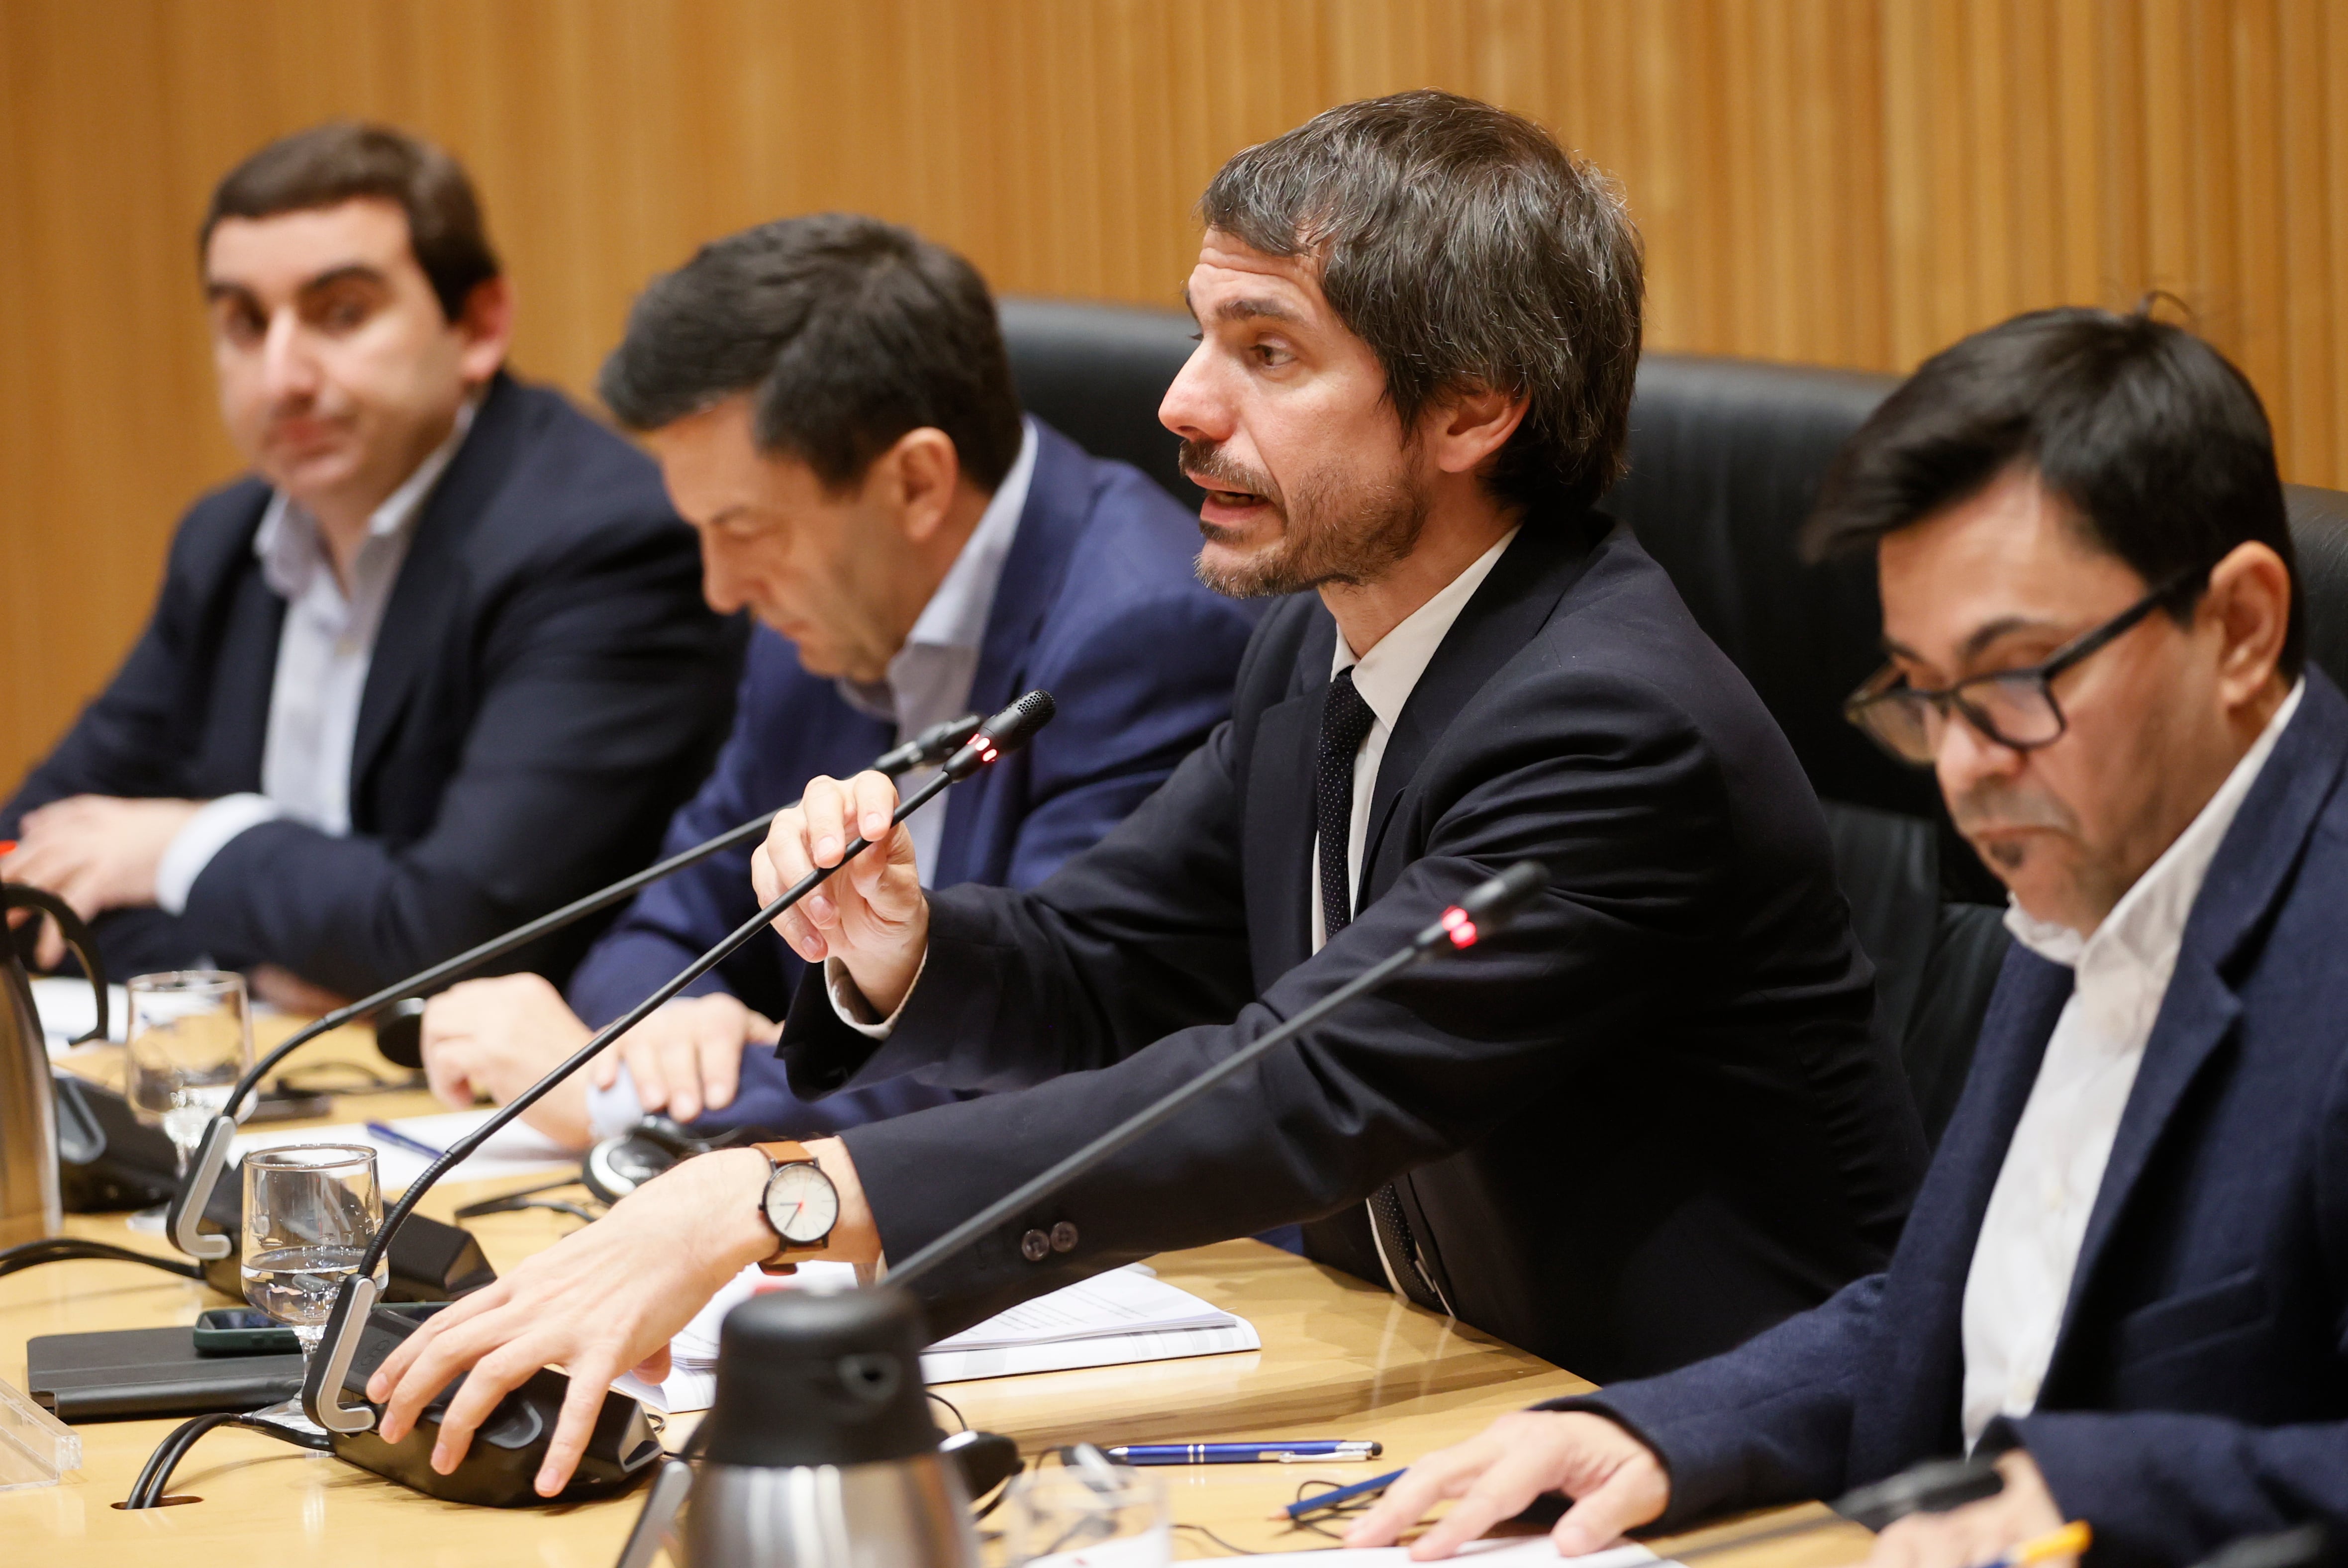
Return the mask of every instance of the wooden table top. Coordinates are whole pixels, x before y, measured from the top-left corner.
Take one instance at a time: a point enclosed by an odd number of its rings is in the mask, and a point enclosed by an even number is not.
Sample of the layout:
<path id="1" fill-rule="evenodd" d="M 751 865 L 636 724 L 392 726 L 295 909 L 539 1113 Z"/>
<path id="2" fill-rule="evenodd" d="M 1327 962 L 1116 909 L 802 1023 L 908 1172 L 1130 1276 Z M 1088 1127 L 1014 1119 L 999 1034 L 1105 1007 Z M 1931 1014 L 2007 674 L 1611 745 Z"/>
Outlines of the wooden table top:
<path id="1" fill-rule="evenodd" d="M 1591 1385 L 1497 1340 L 1409 1306 L 1383 1291 L 1257 1243 L 1240 1240 L 1153 1259 L 1162 1277 L 1250 1320 L 1263 1342 L 1257 1352 L 939 1386 L 973 1425 L 1013 1436 L 1026 1455 L 1082 1439 L 1104 1443 L 1325 1436 L 1383 1441 L 1387 1460 L 1372 1465 L 1185 1467 L 1164 1469 L 1173 1516 L 1249 1551 L 1307 1550 L 1333 1542 L 1266 1519 L 1305 1479 L 1357 1480 L 1471 1435 L 1498 1414 Z M 621 1500 L 557 1508 L 499 1511 L 438 1502 L 336 1461 L 233 1429 L 209 1434 L 181 1464 L 170 1490 L 201 1502 L 136 1512 L 113 1508 L 173 1420 L 85 1423 L 84 1468 L 56 1487 L 0 1493 L 0 1540 L 10 1561 L 125 1568 L 127 1551 L 179 1567 L 333 1562 L 336 1568 L 446 1568 L 527 1562 L 546 1568 L 609 1568 L 642 1504 L 642 1489 Z M 0 1278 L 0 1377 L 25 1387 L 26 1340 L 46 1334 L 191 1323 L 200 1310 L 230 1304 L 202 1284 L 116 1263 L 74 1261 Z M 1864 1556 L 1867 1533 L 1839 1523 L 1812 1535 L 1712 1557 L 1705 1568 L 1829 1568 Z M 525 1212 L 469 1221 L 494 1265 L 506 1271 L 580 1222 L 548 1212 Z M 443 1109 L 418 1091 L 338 1101 L 333 1121 L 415 1115 Z M 71 1216 L 67 1233 L 162 1252 L 161 1239 L 130 1233 L 118 1216 Z M 530 1183 L 519 1179 L 439 1188 L 419 1207 L 444 1221 L 463 1202 Z M 1223 1555 L 1194 1532 L 1179 1531 L 1178 1556 Z M 373 1052 L 361 1034 L 332 1054 Z M 1665 1555 L 1704 1534 L 1653 1543 Z M 667 1432 L 673 1447 L 691 1427 L 683 1417 Z M 82 1064 L 105 1076 L 102 1055 Z"/>

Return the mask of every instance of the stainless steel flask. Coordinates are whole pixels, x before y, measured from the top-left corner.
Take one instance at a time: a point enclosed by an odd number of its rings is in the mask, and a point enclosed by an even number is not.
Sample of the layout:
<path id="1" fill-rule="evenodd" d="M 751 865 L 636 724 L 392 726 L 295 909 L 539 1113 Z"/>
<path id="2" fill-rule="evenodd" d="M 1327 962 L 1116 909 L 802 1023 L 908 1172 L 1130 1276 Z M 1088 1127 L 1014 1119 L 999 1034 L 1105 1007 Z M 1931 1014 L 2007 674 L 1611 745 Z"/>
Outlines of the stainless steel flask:
<path id="1" fill-rule="evenodd" d="M 0 1247 L 56 1235 L 63 1226 L 55 1107 L 46 1041 L 26 974 L 11 931 L 0 923 L 0 987 L 6 995 L 0 997 Z M 27 885 L 0 882 L 0 917 L 9 909 L 30 909 L 54 916 L 97 990 L 97 1026 L 74 1043 L 107 1036 L 108 991 L 88 929 L 68 905 L 53 894 Z"/>
<path id="2" fill-rule="evenodd" d="M 924 1336 L 913 1297 L 887 1286 L 835 1293 L 788 1290 L 757 1295 L 728 1314 L 722 1327 L 716 1398 L 682 1523 L 683 1561 L 697 1568 L 975 1568 L 976 1543 L 961 1473 L 940 1451 L 941 1435 L 931 1419 L 919 1363 Z"/>

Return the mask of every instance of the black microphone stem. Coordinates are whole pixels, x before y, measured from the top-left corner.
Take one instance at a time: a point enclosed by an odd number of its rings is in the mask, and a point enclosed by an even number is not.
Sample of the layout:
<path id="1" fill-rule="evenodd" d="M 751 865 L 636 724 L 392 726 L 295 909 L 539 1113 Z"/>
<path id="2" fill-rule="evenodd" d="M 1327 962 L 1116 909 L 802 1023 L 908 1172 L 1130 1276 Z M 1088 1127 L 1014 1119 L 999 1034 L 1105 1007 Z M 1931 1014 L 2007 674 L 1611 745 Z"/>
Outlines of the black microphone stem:
<path id="1" fill-rule="evenodd" d="M 263 1078 L 294 1050 L 322 1035 L 412 994 L 423 992 L 629 897 L 666 876 L 764 835 L 778 811 L 769 811 L 731 830 L 333 1011 L 296 1031 L 265 1055 L 241 1078 L 219 1114 L 231 1119 Z M 925 754 L 952 736 L 955 746 L 978 726 L 976 716 L 939 727 L 935 741 L 927 734 L 875 759 L 871 769 L 895 777 L 932 758 Z"/>
<path id="2" fill-rule="evenodd" d="M 646 1016 L 747 943 L 871 844 L 860 835 L 846 847 L 839 861 L 830 867 L 815 868 L 626 1013 L 601 1029 L 566 1060 L 500 1108 L 475 1131 L 458 1140 L 414 1181 L 386 1214 L 356 1272 L 362 1277 L 371 1276 L 396 1228 L 438 1180 Z M 942 793 L 956 780 L 942 770 L 901 801 L 891 815 L 891 829 Z"/>
<path id="3" fill-rule="evenodd" d="M 1266 1053 L 1356 997 L 1375 989 L 1434 951 L 1446 934 L 1439 924 L 1423 931 L 1411 944 L 1394 953 L 1153 1104 L 1127 1119 L 922 1247 L 901 1266 L 891 1266 L 884 1277 L 892 1285 L 908 1285 L 957 1249 L 1100 1162 Z"/>
<path id="4" fill-rule="evenodd" d="M 260 1058 L 239 1079 L 207 1130 L 205 1138 L 171 1202 L 165 1233 L 182 1253 L 191 1257 L 227 1256 L 228 1244 L 208 1243 L 193 1230 L 204 1205 L 191 1199 L 199 1184 L 207 1202 L 235 1131 L 236 1111 L 262 1080 L 296 1049 L 324 1034 L 410 995 L 428 990 L 590 914 L 625 900 L 656 881 L 764 834 L 778 813 L 771 811 L 329 1013 L 297 1030 Z M 939 763 L 971 738 L 982 722 L 973 715 L 932 727 L 873 760 L 872 769 L 895 777 L 916 767 Z"/>

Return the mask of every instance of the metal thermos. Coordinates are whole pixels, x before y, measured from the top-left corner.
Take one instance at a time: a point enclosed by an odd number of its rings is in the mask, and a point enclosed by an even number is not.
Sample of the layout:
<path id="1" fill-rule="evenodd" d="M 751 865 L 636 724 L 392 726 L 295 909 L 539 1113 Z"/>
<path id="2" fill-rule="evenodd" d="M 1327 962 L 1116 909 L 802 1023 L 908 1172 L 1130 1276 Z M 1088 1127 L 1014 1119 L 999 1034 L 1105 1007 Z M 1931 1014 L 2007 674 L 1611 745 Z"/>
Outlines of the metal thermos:
<path id="1" fill-rule="evenodd" d="M 54 1095 L 46 1042 L 27 975 L 11 931 L 0 923 L 1 959 L 0 996 L 0 1247 L 56 1235 L 63 1226 Z M 0 882 L 0 911 L 32 908 L 55 917 L 97 990 L 97 1027 L 76 1041 L 106 1037 L 108 992 L 88 928 L 67 903 L 47 892 L 22 884 Z"/>
<path id="2" fill-rule="evenodd" d="M 886 1286 L 834 1293 L 787 1289 L 753 1297 L 723 1320 L 715 1404 L 705 1419 L 706 1440 L 681 1522 L 684 1563 L 697 1568 L 974 1568 L 977 1547 L 961 1474 L 939 1452 L 941 1436 L 930 1417 L 919 1361 L 925 1336 L 913 1297 Z"/>

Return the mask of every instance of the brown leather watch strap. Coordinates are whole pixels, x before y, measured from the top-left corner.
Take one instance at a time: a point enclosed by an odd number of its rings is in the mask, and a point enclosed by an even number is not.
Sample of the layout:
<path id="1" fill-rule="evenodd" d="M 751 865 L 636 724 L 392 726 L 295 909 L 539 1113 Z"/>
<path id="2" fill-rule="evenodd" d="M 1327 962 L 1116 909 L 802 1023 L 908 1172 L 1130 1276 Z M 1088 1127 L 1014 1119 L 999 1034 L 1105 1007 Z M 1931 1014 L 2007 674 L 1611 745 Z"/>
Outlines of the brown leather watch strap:
<path id="1" fill-rule="evenodd" d="M 777 1233 L 777 1251 L 757 1264 L 761 1272 L 771 1275 L 782 1275 L 796 1273 L 798 1256 L 822 1251 L 822 1243 L 794 1243 Z M 775 1170 L 789 1164 L 816 1163 L 803 1144 L 796 1140 L 783 1140 L 751 1144 L 770 1161 L 769 1181 Z M 762 1184 L 757 1206 L 761 1221 L 773 1227 L 766 1207 L 767 1186 Z"/>

